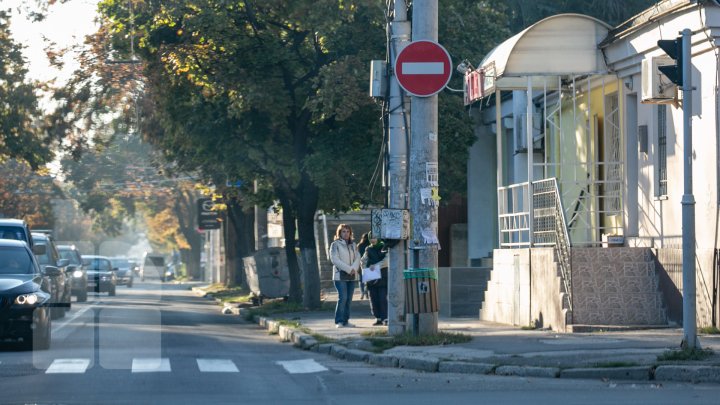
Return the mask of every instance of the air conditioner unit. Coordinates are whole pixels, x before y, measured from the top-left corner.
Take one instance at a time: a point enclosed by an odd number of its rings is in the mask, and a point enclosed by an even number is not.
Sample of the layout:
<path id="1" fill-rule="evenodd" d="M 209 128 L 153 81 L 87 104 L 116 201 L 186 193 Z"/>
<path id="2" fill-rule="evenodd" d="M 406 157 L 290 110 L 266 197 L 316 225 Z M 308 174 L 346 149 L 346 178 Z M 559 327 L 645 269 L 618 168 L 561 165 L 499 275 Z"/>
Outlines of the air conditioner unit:
<path id="1" fill-rule="evenodd" d="M 647 58 L 642 61 L 641 72 L 641 81 L 642 85 L 641 98 L 641 103 L 669 104 L 674 102 L 677 96 L 677 88 L 657 67 L 676 64 L 674 60 L 666 56 L 658 56 L 656 57 Z"/>

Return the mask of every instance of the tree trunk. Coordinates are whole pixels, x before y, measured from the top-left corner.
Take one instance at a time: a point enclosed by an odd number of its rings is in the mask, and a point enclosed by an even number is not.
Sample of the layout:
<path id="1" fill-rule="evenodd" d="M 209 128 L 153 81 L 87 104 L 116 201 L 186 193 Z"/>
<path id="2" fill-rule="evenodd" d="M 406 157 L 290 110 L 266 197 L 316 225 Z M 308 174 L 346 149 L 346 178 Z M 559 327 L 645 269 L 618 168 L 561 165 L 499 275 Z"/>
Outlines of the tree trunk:
<path id="1" fill-rule="evenodd" d="M 178 188 L 176 204 L 174 206 L 174 211 L 178 219 L 179 229 L 190 246 L 191 253 L 185 255 L 181 252 L 182 259 L 186 266 L 188 277 L 194 280 L 199 280 L 202 276 L 200 268 L 200 262 L 203 245 L 203 235 L 199 233 L 195 224 L 195 220 L 197 217 L 197 194 L 189 190 Z"/>
<path id="2" fill-rule="evenodd" d="M 295 249 L 295 234 L 296 232 L 295 217 L 292 204 L 284 192 L 279 192 L 280 196 L 280 202 L 282 206 L 283 224 L 285 243 L 285 249 L 290 280 L 289 302 L 302 303 L 303 291 L 301 283 L 301 270 L 298 264 L 297 255 Z"/>
<path id="3" fill-rule="evenodd" d="M 233 285 L 239 285 L 246 286 L 246 280 L 243 259 L 244 257 L 251 256 L 254 251 L 255 242 L 254 237 L 254 213 L 252 209 L 245 211 L 237 199 L 232 198 L 227 200 L 228 214 L 228 231 L 226 241 L 226 261 L 228 269 L 230 269 L 229 282 Z"/>
<path id="4" fill-rule="evenodd" d="M 301 190 L 297 193 L 300 198 L 300 202 L 298 212 L 298 231 L 301 260 L 301 269 L 303 276 L 303 303 L 306 308 L 311 309 L 318 309 L 321 307 L 320 292 L 320 279 L 315 237 L 314 225 L 315 215 L 317 210 L 319 195 L 319 190 L 311 181 L 307 175 L 303 175 L 301 183 Z"/>

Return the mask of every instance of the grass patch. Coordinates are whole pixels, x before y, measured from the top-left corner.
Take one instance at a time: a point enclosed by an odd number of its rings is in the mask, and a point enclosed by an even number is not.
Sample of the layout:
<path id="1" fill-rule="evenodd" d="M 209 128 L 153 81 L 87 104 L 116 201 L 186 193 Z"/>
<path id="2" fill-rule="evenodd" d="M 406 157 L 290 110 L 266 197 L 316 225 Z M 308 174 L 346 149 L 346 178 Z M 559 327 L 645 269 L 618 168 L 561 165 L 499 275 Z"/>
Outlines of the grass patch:
<path id="1" fill-rule="evenodd" d="M 616 361 L 612 361 L 610 362 L 597 363 L 593 366 L 596 368 L 610 368 L 629 367 L 633 367 L 638 365 L 637 363 L 629 362 Z"/>
<path id="2" fill-rule="evenodd" d="M 527 326 L 523 326 L 522 325 L 521 330 L 536 330 L 537 328 L 533 325 L 528 325 Z"/>
<path id="3" fill-rule="evenodd" d="M 297 329 L 301 327 L 301 323 L 298 321 L 294 320 L 280 319 L 276 319 L 276 322 L 277 320 L 279 326 L 284 326 L 293 328 Z"/>
<path id="4" fill-rule="evenodd" d="M 373 337 L 387 337 L 389 336 L 387 330 L 381 329 L 377 329 L 375 330 L 365 331 L 361 332 L 361 336 L 366 337 L 372 338 Z"/>
<path id="5" fill-rule="evenodd" d="M 267 317 L 271 315 L 307 311 L 301 304 L 297 303 L 287 302 L 281 299 L 279 300 L 265 302 L 262 306 L 250 308 L 247 310 L 245 318 L 247 320 L 252 321 L 255 316 Z"/>
<path id="6" fill-rule="evenodd" d="M 705 334 L 720 334 L 720 329 L 714 326 L 706 326 L 708 327 L 703 327 L 699 329 L 699 332 Z"/>
<path id="7" fill-rule="evenodd" d="M 241 287 L 228 287 L 220 283 L 215 283 L 200 289 L 201 290 L 219 300 L 223 303 L 239 303 L 250 302 L 252 295 L 249 290 Z"/>
<path id="8" fill-rule="evenodd" d="M 658 361 L 668 361 L 691 360 L 703 360 L 713 355 L 715 353 L 710 349 L 701 349 L 695 348 L 693 349 L 671 350 L 666 351 L 662 354 L 657 357 Z"/>
<path id="9" fill-rule="evenodd" d="M 381 352 L 396 346 L 430 346 L 456 344 L 469 342 L 472 338 L 471 336 L 459 333 L 440 332 L 435 335 L 423 335 L 415 336 L 410 332 L 396 336 L 387 336 L 387 331 L 383 331 L 384 335 L 380 332 L 376 335 L 370 336 L 373 332 L 367 332 L 369 337 L 368 339 L 376 350 Z"/>

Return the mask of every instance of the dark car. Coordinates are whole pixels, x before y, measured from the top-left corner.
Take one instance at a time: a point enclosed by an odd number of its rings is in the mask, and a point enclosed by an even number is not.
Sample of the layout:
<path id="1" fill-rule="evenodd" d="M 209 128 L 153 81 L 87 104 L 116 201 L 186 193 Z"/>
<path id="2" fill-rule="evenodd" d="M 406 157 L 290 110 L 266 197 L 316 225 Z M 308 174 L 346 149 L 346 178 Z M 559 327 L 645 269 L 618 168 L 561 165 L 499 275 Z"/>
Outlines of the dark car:
<path id="1" fill-rule="evenodd" d="M 88 290 L 98 292 L 107 292 L 111 296 L 116 295 L 116 279 L 115 272 L 108 257 L 102 256 L 86 255 L 82 255 L 83 264 L 87 272 L 88 282 Z"/>
<path id="2" fill-rule="evenodd" d="M 33 246 L 33 242 L 29 225 L 24 220 L 4 218 L 0 220 L 0 239 L 5 239 L 20 240 L 26 242 L 32 251 Z"/>
<path id="3" fill-rule="evenodd" d="M 57 249 L 62 259 L 66 259 L 70 262 L 67 267 L 67 273 L 72 276 L 72 294 L 76 296 L 78 302 L 83 302 L 87 301 L 87 283 L 88 285 L 87 273 L 83 264 L 80 252 L 77 249 L 74 245 L 57 245 Z"/>
<path id="4" fill-rule="evenodd" d="M 48 266 L 56 267 L 61 270 L 59 274 L 50 277 L 52 288 L 52 301 L 53 306 L 51 314 L 54 319 L 64 316 L 66 311 L 70 309 L 71 305 L 72 289 L 72 276 L 67 273 L 68 259 L 61 259 L 56 247 L 54 240 L 50 235 L 46 234 L 33 232 L 31 235 L 34 243 L 33 251 L 43 271 Z"/>
<path id="5" fill-rule="evenodd" d="M 132 269 L 132 265 L 128 259 L 124 257 L 111 257 L 110 259 L 113 268 L 116 268 L 116 279 L 117 285 L 125 285 L 129 288 L 133 286 L 134 277 L 134 273 Z"/>
<path id="6" fill-rule="evenodd" d="M 48 349 L 51 341 L 51 318 L 50 311 L 51 299 L 49 278 L 60 274 L 61 270 L 53 266 L 47 266 L 41 270 L 38 261 L 25 242 L 9 240 L 0 240 L 0 340 L 10 339 L 21 340 L 30 348 L 41 349 Z"/>

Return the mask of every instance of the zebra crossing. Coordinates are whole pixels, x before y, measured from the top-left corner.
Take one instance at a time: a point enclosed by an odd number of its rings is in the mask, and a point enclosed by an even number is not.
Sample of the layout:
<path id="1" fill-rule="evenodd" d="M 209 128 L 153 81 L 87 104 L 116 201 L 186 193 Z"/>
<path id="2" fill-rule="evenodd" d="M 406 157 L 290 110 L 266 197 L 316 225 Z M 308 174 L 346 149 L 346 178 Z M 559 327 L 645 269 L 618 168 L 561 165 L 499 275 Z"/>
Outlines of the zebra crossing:
<path id="1" fill-rule="evenodd" d="M 81 374 L 85 373 L 90 369 L 91 363 L 90 359 L 82 358 L 59 358 L 53 360 L 51 364 L 45 369 L 45 374 Z M 129 371 L 132 373 L 167 373 L 172 372 L 172 365 L 169 358 L 161 357 L 156 358 L 133 358 L 131 364 Z M 239 373 L 240 371 L 236 364 L 230 359 L 196 358 L 197 370 L 202 373 Z M 323 372 L 329 370 L 313 359 L 303 359 L 301 360 L 275 361 L 275 364 L 280 365 L 288 374 L 299 374 Z"/>

